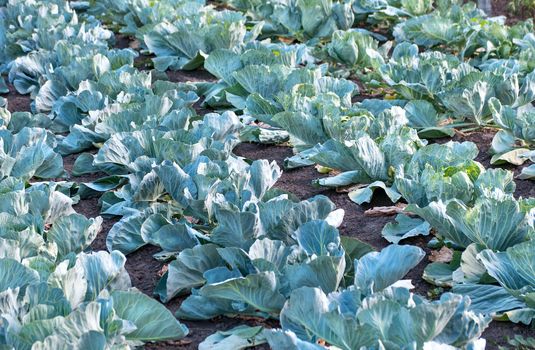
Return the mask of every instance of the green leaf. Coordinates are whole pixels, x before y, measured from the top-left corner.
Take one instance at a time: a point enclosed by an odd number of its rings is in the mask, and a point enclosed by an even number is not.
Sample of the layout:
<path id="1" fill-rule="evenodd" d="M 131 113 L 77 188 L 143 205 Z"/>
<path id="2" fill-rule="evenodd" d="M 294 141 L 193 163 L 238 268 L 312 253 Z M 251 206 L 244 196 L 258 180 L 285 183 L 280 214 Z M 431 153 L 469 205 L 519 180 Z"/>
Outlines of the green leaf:
<path id="1" fill-rule="evenodd" d="M 389 245 L 380 252 L 371 252 L 365 255 L 361 258 L 355 260 L 355 287 L 367 295 L 381 291 L 393 284 L 402 278 L 423 259 L 425 253 L 421 248 L 407 245 Z"/>
<path id="2" fill-rule="evenodd" d="M 446 211 L 456 229 L 460 231 L 473 242 L 494 250 L 502 251 L 525 240 L 528 229 L 524 223 L 526 219 L 526 215 L 521 209 L 518 203 L 512 195 L 499 195 L 495 198 L 487 197 L 479 197 L 473 208 L 469 208 L 463 203 L 455 199 L 451 201 L 447 204 Z"/>
<path id="3" fill-rule="evenodd" d="M 407 238 L 421 235 L 425 236 L 429 235 L 431 227 L 427 222 L 421 219 L 416 218 L 412 218 L 406 215 L 402 214 L 398 214 L 395 219 L 395 223 L 391 222 L 386 224 L 382 231 L 382 235 L 385 239 L 391 243 L 398 244 L 402 240 Z"/>
<path id="4" fill-rule="evenodd" d="M 158 293 L 163 302 L 167 302 L 172 298 L 177 295 L 187 292 L 193 288 L 201 287 L 206 281 L 204 277 L 204 273 L 209 270 L 224 265 L 224 262 L 217 250 L 217 246 L 212 244 L 204 244 L 188 249 L 183 250 L 178 256 L 176 260 L 172 261 L 168 266 L 168 272 L 164 290 Z"/>
<path id="5" fill-rule="evenodd" d="M 29 284 L 35 283 L 39 282 L 39 276 L 36 271 L 24 266 L 18 262 L 12 259 L 2 258 L 4 259 L 0 259 L 0 291 L 4 291 L 8 289 L 21 288 Z"/>
<path id="6" fill-rule="evenodd" d="M 141 227 L 147 216 L 143 213 L 139 213 L 124 218 L 113 226 L 108 233 L 106 240 L 106 245 L 109 250 L 118 250 L 125 254 L 131 253 L 140 248 L 146 244 L 141 235 Z"/>
<path id="7" fill-rule="evenodd" d="M 295 237 L 299 245 L 308 255 L 327 256 L 339 256 L 344 253 L 340 248 L 340 236 L 338 230 L 323 220 L 313 220 L 302 225 L 295 231 Z"/>
<path id="8" fill-rule="evenodd" d="M 119 251 L 113 251 L 110 253 L 102 251 L 87 254 L 83 253 L 78 256 L 78 260 L 83 267 L 88 288 L 85 299 L 86 301 L 95 300 L 104 289 L 127 289 L 131 285 L 129 276 L 124 267 L 127 258 Z"/>
<path id="9" fill-rule="evenodd" d="M 56 243 L 58 247 L 58 253 L 60 258 L 72 252 L 77 253 L 81 252 L 90 246 L 100 230 L 103 221 L 101 217 L 88 219 L 79 214 L 71 214 L 71 215 L 58 218 L 54 223 L 52 227 L 47 233 L 47 238 L 48 240 Z"/>
<path id="10" fill-rule="evenodd" d="M 258 310 L 270 313 L 279 313 L 286 299 L 279 293 L 277 279 L 273 272 L 261 272 L 261 273 L 249 275 L 245 277 L 230 279 L 222 282 L 205 285 L 200 291 L 201 295 L 213 298 L 221 298 L 229 300 L 245 302 Z"/>
<path id="11" fill-rule="evenodd" d="M 498 154 L 493 155 L 491 159 L 491 164 L 496 165 L 508 163 L 515 165 L 522 165 L 527 159 L 523 156 L 531 150 L 524 148 L 518 148 L 504 153 Z"/>
<path id="12" fill-rule="evenodd" d="M 370 203 L 374 193 L 375 189 L 383 189 L 389 198 L 393 203 L 397 202 L 401 197 L 399 193 L 391 187 L 387 186 L 384 182 L 380 181 L 376 181 L 363 188 L 360 188 L 349 192 L 349 196 L 352 201 L 360 205 L 364 203 Z"/>
<path id="13" fill-rule="evenodd" d="M 522 169 L 521 173 L 517 176 L 518 179 L 525 180 L 531 180 L 535 179 L 535 164 L 533 164 L 529 166 Z"/>
<path id="14" fill-rule="evenodd" d="M 116 313 L 117 317 L 131 322 L 138 328 L 126 334 L 126 339 L 136 341 L 153 341 L 174 340 L 184 338 L 188 333 L 188 329 L 177 320 L 167 308 L 152 298 L 139 292 L 114 290 L 111 294 L 113 301 L 113 307 Z"/>
<path id="15" fill-rule="evenodd" d="M 219 331 L 209 336 L 199 344 L 198 350 L 239 350 L 264 344 L 266 340 L 262 332 L 263 328 L 262 326 L 252 327 L 241 325 L 226 331 Z"/>
<path id="16" fill-rule="evenodd" d="M 501 285 L 510 290 L 520 290 L 527 286 L 535 286 L 535 262 L 533 258 L 533 249 L 535 249 L 535 240 L 529 240 L 529 241 L 517 244 L 509 248 L 504 252 L 494 252 L 489 249 L 484 250 L 479 254 L 479 258 L 482 262 L 490 275 L 496 279 Z"/>
<path id="17" fill-rule="evenodd" d="M 345 236 L 341 236 L 341 243 L 347 257 L 348 257 L 352 260 L 359 259 L 366 254 L 375 250 L 371 245 L 352 237 Z"/>

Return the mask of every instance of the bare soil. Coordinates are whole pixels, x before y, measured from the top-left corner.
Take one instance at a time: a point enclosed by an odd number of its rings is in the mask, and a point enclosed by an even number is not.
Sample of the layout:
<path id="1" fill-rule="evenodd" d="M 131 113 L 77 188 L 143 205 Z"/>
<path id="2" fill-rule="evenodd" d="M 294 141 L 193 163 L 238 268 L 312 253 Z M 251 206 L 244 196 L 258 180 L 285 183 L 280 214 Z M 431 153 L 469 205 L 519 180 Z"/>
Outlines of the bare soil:
<path id="1" fill-rule="evenodd" d="M 529 8 L 525 6 L 513 11 L 511 4 L 514 2 L 510 0 L 492 0 L 492 16 L 506 16 L 507 20 L 506 21 L 507 24 L 512 25 L 521 21 L 535 18 L 535 3 L 532 2 L 533 5 Z"/>
<path id="2" fill-rule="evenodd" d="M 16 112 L 31 112 L 31 103 L 32 101 L 29 95 L 22 95 L 18 93 L 13 85 L 8 83 L 7 85 L 9 89 L 9 93 L 1 95 L 8 100 L 7 108 L 11 113 Z"/>

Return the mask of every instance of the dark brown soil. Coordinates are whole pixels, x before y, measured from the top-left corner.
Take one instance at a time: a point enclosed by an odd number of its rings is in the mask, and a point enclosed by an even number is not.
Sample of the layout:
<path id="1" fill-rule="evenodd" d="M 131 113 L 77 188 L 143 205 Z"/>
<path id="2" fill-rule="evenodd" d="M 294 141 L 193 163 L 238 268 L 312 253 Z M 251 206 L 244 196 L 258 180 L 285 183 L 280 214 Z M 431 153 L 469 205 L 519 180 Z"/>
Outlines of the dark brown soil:
<path id="1" fill-rule="evenodd" d="M 519 8 L 515 8 L 514 2 L 520 2 L 520 0 L 491 0 L 491 7 L 492 11 L 486 15 L 494 17 L 497 16 L 506 16 L 506 25 L 513 25 L 521 21 L 535 18 L 535 4 L 530 7 L 522 6 Z M 463 3 L 473 2 L 477 2 L 477 0 L 463 0 Z"/>
<path id="2" fill-rule="evenodd" d="M 140 47 L 139 43 L 136 39 L 126 35 L 119 33 L 115 35 L 115 43 L 114 48 L 121 49 L 131 48 L 137 51 Z"/>
<path id="3" fill-rule="evenodd" d="M 9 89 L 9 93 L 1 95 L 8 100 L 7 109 L 11 112 L 27 112 L 31 111 L 31 103 L 32 101 L 29 95 L 22 95 L 18 93 L 13 85 L 8 83 L 7 85 Z"/>
<path id="4" fill-rule="evenodd" d="M 492 16 L 506 16 L 507 20 L 506 21 L 507 24 L 512 25 L 520 21 L 531 19 L 535 18 L 535 3 L 532 2 L 533 5 L 529 8 L 525 6 L 521 8 L 514 10 L 513 1 L 509 0 L 492 0 Z"/>
<path id="5" fill-rule="evenodd" d="M 208 82 L 216 82 L 217 78 L 204 69 L 200 69 L 195 71 L 187 71 L 183 70 L 175 71 L 167 71 L 166 73 L 169 81 L 177 83 L 185 83 Z M 193 107 L 198 115 L 204 115 L 213 111 L 202 106 L 202 100 L 199 100 Z"/>
<path id="6" fill-rule="evenodd" d="M 94 181 L 105 175 L 104 173 L 88 174 L 77 177 L 71 176 L 73 166 L 78 154 L 74 155 L 70 155 L 63 158 L 65 171 L 69 174 L 69 180 L 79 184 L 81 183 Z M 81 200 L 73 207 L 75 211 L 89 218 L 100 216 L 100 206 L 98 202 L 98 198 L 93 198 Z M 118 218 L 111 218 L 103 218 L 103 222 L 101 231 L 92 243 L 91 248 L 96 251 L 106 250 L 106 238 L 108 233 L 111 228 L 118 220 Z M 92 154 L 97 150 L 91 150 Z"/>

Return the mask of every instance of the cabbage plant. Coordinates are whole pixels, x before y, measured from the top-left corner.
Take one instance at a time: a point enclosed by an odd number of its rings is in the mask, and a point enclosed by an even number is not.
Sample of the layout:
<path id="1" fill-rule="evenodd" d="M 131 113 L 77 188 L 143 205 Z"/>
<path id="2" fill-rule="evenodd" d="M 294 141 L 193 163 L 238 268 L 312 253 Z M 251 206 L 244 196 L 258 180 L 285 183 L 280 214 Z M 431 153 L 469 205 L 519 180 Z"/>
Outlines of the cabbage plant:
<path id="1" fill-rule="evenodd" d="M 171 264 L 167 281 L 167 289 L 180 287 L 177 291 L 183 291 L 194 288 L 191 295 L 182 304 L 176 315 L 182 318 L 195 319 L 207 319 L 222 314 L 232 314 L 236 313 L 277 317 L 291 291 L 304 286 L 317 286 L 326 292 L 336 290 L 342 281 L 346 265 L 345 252 L 341 244 L 338 231 L 323 220 L 300 221 L 293 235 L 292 243 L 264 238 L 256 241 L 246 251 L 231 247 L 219 248 L 209 245 L 204 245 L 191 251 L 183 251 L 175 262 Z M 212 253 L 202 255 L 208 260 L 192 265 L 192 259 L 199 254 L 201 249 Z M 182 277 L 186 275 L 191 276 L 188 282 Z"/>
<path id="2" fill-rule="evenodd" d="M 92 43 L 107 47 L 107 42 L 113 38 L 113 33 L 109 30 L 103 28 L 95 18 L 90 18 L 80 21 L 77 14 L 72 8 L 68 2 L 58 0 L 46 1 L 37 0 L 33 1 L 9 0 L 2 9 L 0 16 L 1 20 L 0 29 L 0 71 L 6 71 L 13 60 L 19 57 L 23 57 L 32 52 L 41 51 L 51 51 L 59 41 L 80 42 Z"/>
<path id="3" fill-rule="evenodd" d="M 342 0 L 271 0 L 267 1 L 249 0 L 228 0 L 227 2 L 239 10 L 246 12 L 256 21 L 265 21 L 266 23 L 262 34 L 269 35 L 285 36 L 297 38 L 300 42 L 315 42 L 321 39 L 329 39 L 332 34 L 337 30 L 347 30 L 353 25 L 354 15 L 351 6 L 352 1 Z"/>
<path id="4" fill-rule="evenodd" d="M 521 211 L 516 202 L 511 199 L 516 187 L 514 182 L 512 173 L 501 169 L 493 169 L 485 170 L 479 163 L 474 160 L 478 153 L 477 147 L 473 143 L 467 142 L 462 143 L 450 142 L 442 145 L 437 144 L 429 145 L 419 150 L 401 171 L 397 173 L 394 183 L 395 187 L 409 204 L 406 211 L 420 216 L 426 220 L 435 228 L 437 236 L 457 247 L 465 248 L 470 244 L 477 241 L 480 245 L 492 244 L 484 238 L 478 239 L 476 234 L 464 226 L 456 225 L 454 219 L 449 216 L 453 212 L 459 214 L 476 205 L 484 207 L 490 206 L 517 207 L 516 211 Z M 402 234 L 408 234 L 413 227 L 409 225 L 403 228 L 388 226 L 383 232 L 389 240 L 395 238 L 402 239 L 407 237 Z M 526 236 L 523 228 L 512 241 L 518 243 Z M 503 249 L 515 243 L 508 242 L 494 248 Z M 493 215 L 485 211 L 484 220 Z M 494 198 L 492 193 L 501 193 L 501 196 Z M 505 235 L 509 234 L 505 226 L 499 228 L 505 230 Z M 412 224 L 419 224 L 416 220 Z"/>
<path id="5" fill-rule="evenodd" d="M 212 107 L 226 107 L 233 106 L 242 110 L 248 107 L 257 115 L 267 115 L 267 119 L 277 111 L 281 111 L 281 107 L 274 99 L 279 92 L 289 89 L 306 78 L 308 82 L 314 78 L 314 73 L 322 73 L 304 68 L 299 69 L 299 65 L 305 61 L 307 53 L 306 47 L 299 45 L 267 44 L 255 42 L 246 46 L 242 52 L 235 52 L 231 50 L 217 50 L 208 57 L 204 65 L 205 69 L 221 80 L 216 83 L 201 84 L 201 90 L 205 97 L 204 103 Z M 296 70 L 289 81 L 285 84 L 290 74 Z"/>
<path id="6" fill-rule="evenodd" d="M 502 256 L 503 252 L 515 251 L 524 245 L 528 246 L 535 232 L 533 224 L 533 204 L 531 200 L 513 198 L 515 187 L 512 173 L 501 169 L 492 169 L 484 171 L 481 165 L 471 160 L 478 154 L 475 145 L 450 143 L 445 145 L 431 145 L 420 150 L 406 169 L 405 175 L 397 177 L 395 183 L 397 188 L 410 204 L 405 210 L 407 214 L 419 216 L 428 222 L 426 226 L 421 220 L 401 215 L 396 218 L 396 223 L 387 225 L 382 232 L 385 238 L 393 242 L 416 235 L 429 233 L 429 228 L 433 227 L 440 244 L 445 244 L 454 249 L 453 258 L 449 263 L 435 262 L 428 265 L 424 272 L 423 278 L 433 284 L 444 287 L 453 287 L 454 292 L 470 296 L 474 302 L 472 309 L 497 318 L 509 319 L 514 322 L 530 323 L 533 316 L 533 311 L 526 302 L 529 298 L 524 291 L 529 289 L 530 281 L 514 288 L 523 290 L 518 293 L 509 288 L 490 262 L 485 262 L 483 256 Z M 487 303 L 490 294 L 495 295 L 496 301 Z M 506 290 L 493 285 L 497 280 Z"/>
<path id="7" fill-rule="evenodd" d="M 374 25 L 384 23 L 384 22 L 391 23 L 403 22 L 411 17 L 423 15 L 432 11 L 436 2 L 439 7 L 443 3 L 453 6 L 458 6 L 455 1 L 448 2 L 444 2 L 429 0 L 404 0 L 400 1 L 396 0 L 382 0 L 378 1 L 370 0 L 355 0 L 352 4 L 353 11 L 358 19 L 365 18 L 367 22 Z"/>
<path id="8" fill-rule="evenodd" d="M 68 183 L 36 184 L 26 189 L 23 181 L 10 177 L 0 181 L 0 215 L 5 223 L 0 234 L 1 255 L 0 262 L 0 297 L 2 301 L 0 311 L 3 315 L 0 342 L 5 346 L 23 349 L 29 348 L 54 349 L 65 347 L 95 347 L 104 349 L 110 346 L 138 346 L 144 341 L 177 339 L 187 335 L 188 329 L 178 322 L 167 309 L 151 298 L 131 289 L 130 279 L 124 267 L 126 259 L 119 251 L 90 253 L 85 252 L 101 228 L 102 218 L 88 219 L 74 212 Z"/>
<path id="9" fill-rule="evenodd" d="M 290 343 L 304 344 L 302 348 L 325 349 L 317 344 L 320 339 L 341 349 L 370 348 L 387 346 L 397 350 L 408 346 L 419 348 L 448 345 L 460 348 L 474 344 L 481 343 L 480 336 L 489 323 L 491 318 L 470 311 L 470 298 L 446 292 L 439 300 L 431 302 L 410 292 L 406 287 L 411 281 L 398 281 L 423 258 L 424 253 L 418 247 L 392 245 L 379 252 L 368 253 L 355 261 L 355 279 L 353 285 L 339 291 L 326 293 L 319 288 L 311 287 L 302 287 L 293 291 L 281 311 L 281 330 L 266 330 L 265 335 L 270 345 L 275 347 Z"/>
<path id="10" fill-rule="evenodd" d="M 512 171 L 485 168 L 475 160 L 479 151 L 473 143 L 428 144 L 423 138 L 453 136 L 453 127 L 498 125 L 501 129 L 493 140 L 494 162 L 534 160 L 531 103 L 535 98 L 532 22 L 505 27 L 503 18 L 488 18 L 471 4 L 440 0 L 333 1 L 329 0 L 227 0 L 238 12 L 209 5 L 202 0 L 94 0 L 80 2 L 0 0 L 0 70 L 19 93 L 31 94 L 33 113 L 0 111 L 0 347 L 30 349 L 85 348 L 134 348 L 148 341 L 181 339 L 189 332 L 163 305 L 133 288 L 125 266 L 126 256 L 150 244 L 159 250 L 152 256 L 168 266 L 153 292 L 163 303 L 182 296 L 176 317 L 202 321 L 223 315 L 279 319 L 281 329 L 262 331 L 261 327 L 239 327 L 208 337 L 199 347 L 244 348 L 250 340 L 269 343 L 273 348 L 483 349 L 486 343 L 480 336 L 492 318 L 530 324 L 534 318 L 534 200 L 516 197 Z M 393 202 L 403 199 L 409 205 L 381 233 L 391 244 L 378 253 L 371 246 L 339 233 L 345 212 L 323 195 L 302 200 L 276 187 L 282 173 L 276 162 L 246 160 L 233 154 L 234 147 L 243 140 L 275 143 L 289 140 L 296 155 L 285 160 L 287 168 L 316 164 L 326 176 L 314 181 L 315 186 L 347 187 L 351 199 L 360 205 L 371 201 L 375 189 L 383 189 Z M 430 246 L 451 250 L 451 261 L 431 263 L 424 269 L 424 280 L 453 290 L 432 302 L 409 292 L 412 283 L 401 279 L 425 258 L 422 248 L 397 244 L 406 238 L 434 233 Z M 103 223 L 101 217 L 87 218 L 74 211 L 77 200 L 98 197 L 102 215 L 118 217 L 106 238 L 107 252 L 90 252 Z M 113 49 L 114 29 L 138 40 L 141 53 L 154 54 L 155 71 L 142 72 L 133 67 L 137 49 Z M 219 80 L 215 82 L 172 83 L 160 71 L 203 67 Z M 95 150 L 77 156 L 71 175 L 98 174 L 99 178 L 85 183 L 36 181 L 66 177 L 61 156 Z M 388 94 L 384 99 L 368 99 L 355 103 L 358 86 L 347 78 L 353 75 Z M 198 116 L 193 108 L 202 95 L 204 106 L 222 110 Z M 374 32 L 352 28 L 356 18 L 372 23 Z M 523 169 L 519 178 L 534 176 L 533 166 Z M 1 76 L 0 93 L 10 92 Z M 396 22 L 393 32 L 380 29 Z"/>
<path id="11" fill-rule="evenodd" d="M 262 27 L 262 22 L 251 30 L 247 30 L 244 16 L 239 13 L 231 11 L 216 11 L 209 7 L 205 7 L 194 13 L 187 13 L 182 17 L 171 22 L 163 21 L 154 25 L 151 29 L 147 30 L 143 38 L 144 43 L 150 53 L 154 53 L 157 57 L 153 59 L 155 68 L 162 71 L 169 69 L 176 70 L 180 69 L 189 70 L 195 69 L 202 65 L 206 56 L 218 49 L 225 49 L 236 50 L 251 41 L 255 40 Z"/>
<path id="12" fill-rule="evenodd" d="M 506 251 L 496 252 L 490 249 L 480 250 L 476 257 L 480 262 L 474 271 L 485 271 L 500 285 L 495 285 L 468 283 L 454 285 L 453 291 L 468 295 L 473 301 L 473 307 L 474 311 L 492 315 L 499 320 L 508 320 L 517 323 L 531 324 L 535 318 L 535 309 L 532 303 L 533 293 L 535 286 L 533 278 L 534 265 L 532 256 L 535 245 L 535 240 L 531 240 L 511 246 Z M 463 270 L 473 270 L 475 266 L 471 265 L 463 268 Z"/>
<path id="13" fill-rule="evenodd" d="M 177 339 L 185 336 L 188 332 L 187 328 L 178 322 L 166 308 L 153 299 L 137 291 L 129 290 L 130 280 L 124 268 L 125 258 L 120 252 L 100 252 L 96 253 L 81 253 L 49 267 L 49 271 L 39 271 L 39 259 L 27 259 L 38 265 L 33 268 L 24 265 L 12 258 L 0 258 L 0 269 L 2 276 L 0 295 L 4 302 L 0 308 L 3 315 L 2 341 L 4 345 L 19 348 L 57 349 L 63 347 L 97 347 L 103 349 L 110 346 L 137 346 L 147 341 Z"/>
<path id="14" fill-rule="evenodd" d="M 24 178 L 28 180 L 33 177 L 44 179 L 49 179 L 61 177 L 65 175 L 63 168 L 63 160 L 59 154 L 55 152 L 56 142 L 54 135 L 44 129 L 36 127 L 25 127 L 16 133 L 9 130 L 0 130 L 0 157 L 1 161 L 0 174 L 0 178 L 5 178 L 11 176 Z"/>
<path id="15" fill-rule="evenodd" d="M 395 175 L 425 142 L 420 140 L 415 130 L 407 126 L 408 121 L 402 108 L 396 106 L 385 110 L 376 116 L 368 112 L 356 111 L 355 115 L 333 115 L 326 112 L 323 119 L 309 117 L 305 114 L 289 113 L 277 115 L 275 120 L 286 127 L 292 136 L 296 139 L 305 141 L 297 144 L 302 147 L 297 155 L 286 160 L 287 164 L 291 166 L 299 166 L 317 164 L 337 172 L 334 176 L 316 180 L 315 183 L 322 186 L 337 187 L 352 185 L 357 185 L 349 194 L 350 198 L 358 204 L 370 201 L 376 188 L 383 188 L 392 201 L 397 201 L 401 196 L 392 185 Z"/>
<path id="16" fill-rule="evenodd" d="M 113 85 L 109 79 L 112 71 L 127 69 L 132 66 L 137 53 L 129 49 L 119 50 L 110 50 L 101 47 L 71 45 L 65 42 L 59 42 L 53 52 L 44 51 L 34 52 L 29 55 L 21 57 L 14 61 L 10 68 L 9 79 L 19 93 L 24 94 L 30 93 L 34 99 L 32 107 L 36 112 L 47 113 L 53 109 L 55 102 L 72 91 L 76 91 L 84 80 L 98 81 L 103 78 L 102 84 Z"/>
<path id="17" fill-rule="evenodd" d="M 318 57 L 326 56 L 327 59 L 343 65 L 357 73 L 360 79 L 365 81 L 371 79 L 366 75 L 379 69 L 380 66 L 385 63 L 386 52 L 391 47 L 389 42 L 379 48 L 379 43 L 376 39 L 378 35 L 363 29 L 351 29 L 344 31 L 339 30 L 333 33 L 331 39 L 322 50 L 317 53 Z M 386 38 L 379 36 L 383 42 Z"/>
<path id="18" fill-rule="evenodd" d="M 496 58 L 508 58 L 519 55 L 519 47 L 514 43 L 533 31 L 533 21 L 521 22 L 511 27 L 505 25 L 505 17 L 487 17 L 482 10 L 476 8 L 475 3 L 468 3 L 463 5 L 455 4 L 448 6 L 446 1 L 435 11 L 408 19 L 397 24 L 392 31 L 397 42 L 407 41 L 428 49 L 442 47 L 451 53 L 458 54 L 461 59 L 472 57 L 479 62 L 484 62 L 489 59 Z"/>
<path id="19" fill-rule="evenodd" d="M 190 15 L 194 15 L 207 4 L 205 0 L 162 0 L 158 1 L 142 0 L 91 0 L 90 5 L 87 11 L 90 15 L 96 16 L 106 24 L 118 25 L 119 32 L 142 39 L 147 29 L 165 20 L 171 21 L 180 18 L 186 14 Z"/>
<path id="20" fill-rule="evenodd" d="M 340 105 L 347 107 L 351 105 L 351 98 L 358 90 L 356 85 L 348 80 L 334 78 L 326 75 L 325 66 L 313 68 L 299 66 L 311 58 L 303 45 L 290 45 L 255 43 L 247 46 L 243 52 L 239 54 L 226 50 L 218 50 L 208 57 L 205 64 L 207 70 L 220 79 L 217 83 L 198 84 L 198 91 L 205 96 L 204 103 L 212 107 L 227 108 L 231 106 L 243 112 L 242 120 L 248 126 L 241 137 L 245 140 L 255 140 L 263 142 L 275 142 L 287 139 L 287 130 L 281 131 L 280 126 L 275 117 L 280 112 L 298 112 L 315 113 L 314 109 L 322 109 L 320 100 L 337 99 Z"/>
<path id="21" fill-rule="evenodd" d="M 515 107 L 526 105 L 535 99 L 535 92 L 533 82 L 535 78 L 535 73 L 530 73 L 523 77 L 513 71 L 492 66 L 485 67 L 488 70 L 479 70 L 453 56 L 443 54 L 439 52 L 428 52 L 418 53 L 418 46 L 407 43 L 403 43 L 396 46 L 389 62 L 380 68 L 380 73 L 384 82 L 404 98 L 410 100 L 427 100 L 432 103 L 439 112 L 443 112 L 455 120 L 462 121 L 466 119 L 477 125 L 485 125 L 491 121 L 491 112 L 488 101 L 493 97 L 497 98 L 502 104 L 511 105 Z"/>
<path id="22" fill-rule="evenodd" d="M 67 154 L 80 152 L 106 141 L 112 135 L 119 132 L 130 132 L 146 129 L 172 130 L 185 128 L 196 115 L 192 106 L 198 99 L 194 86 L 188 84 L 159 81 L 152 83 L 152 75 L 148 73 L 124 70 L 105 73 L 98 82 L 85 81 L 79 86 L 78 90 L 60 98 L 53 104 L 53 130 L 57 132 L 69 130 L 69 134 L 65 137 L 58 137 L 61 141 L 57 149 L 63 154 Z M 111 81 L 114 85 L 107 85 Z"/>
<path id="23" fill-rule="evenodd" d="M 492 112 L 494 122 L 501 128 L 493 138 L 491 150 L 495 154 L 490 162 L 506 161 L 518 165 L 522 164 L 528 157 L 529 150 L 533 148 L 535 144 L 535 110 L 531 105 L 527 105 L 520 108 L 513 108 L 510 106 L 502 105 L 499 100 L 493 98 L 490 102 L 490 108 Z M 526 154 L 526 158 L 521 157 Z"/>

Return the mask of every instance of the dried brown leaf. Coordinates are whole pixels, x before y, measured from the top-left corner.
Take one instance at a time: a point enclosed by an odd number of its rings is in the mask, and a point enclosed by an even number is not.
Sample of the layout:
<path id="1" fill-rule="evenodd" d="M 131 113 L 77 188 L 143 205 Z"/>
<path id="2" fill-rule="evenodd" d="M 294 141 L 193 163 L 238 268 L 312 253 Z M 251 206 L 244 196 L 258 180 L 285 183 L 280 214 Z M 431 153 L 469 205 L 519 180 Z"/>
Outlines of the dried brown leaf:
<path id="1" fill-rule="evenodd" d="M 431 251 L 431 255 L 429 256 L 429 260 L 433 262 L 448 263 L 452 261 L 454 251 L 451 249 L 447 247 L 443 246 L 440 250 L 436 251 L 438 250 Z"/>
<path id="2" fill-rule="evenodd" d="M 401 213 L 408 214 L 403 210 L 405 209 L 407 205 L 403 203 L 399 203 L 393 206 L 384 206 L 376 207 L 367 210 L 363 213 L 367 216 L 375 217 L 380 216 L 389 216 L 396 215 Z"/>

